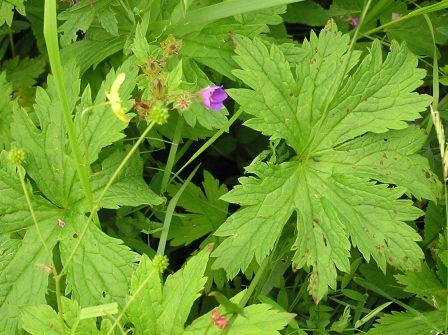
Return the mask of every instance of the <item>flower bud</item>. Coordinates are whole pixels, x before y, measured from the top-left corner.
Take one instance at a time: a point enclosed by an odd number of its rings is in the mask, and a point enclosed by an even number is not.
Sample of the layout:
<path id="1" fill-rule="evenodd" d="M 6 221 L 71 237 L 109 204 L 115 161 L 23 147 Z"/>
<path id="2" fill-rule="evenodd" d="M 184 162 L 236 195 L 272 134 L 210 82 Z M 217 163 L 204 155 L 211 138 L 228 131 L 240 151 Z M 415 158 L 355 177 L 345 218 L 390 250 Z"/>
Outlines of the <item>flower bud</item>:
<path id="1" fill-rule="evenodd" d="M 155 268 L 158 269 L 159 272 L 162 273 L 168 268 L 169 262 L 167 256 L 163 255 L 156 255 L 153 259 L 152 263 Z"/>
<path id="2" fill-rule="evenodd" d="M 177 39 L 171 34 L 169 34 L 166 40 L 161 43 L 162 50 L 165 57 L 169 57 L 172 56 L 177 55 L 182 45 L 182 40 Z"/>
<path id="3" fill-rule="evenodd" d="M 169 112 L 167 108 L 163 107 L 156 107 L 150 111 L 147 118 L 149 122 L 154 122 L 159 125 L 163 125 L 163 124 L 167 123 L 168 118 L 169 116 Z"/>
<path id="4" fill-rule="evenodd" d="M 11 163 L 17 166 L 22 165 L 25 160 L 26 156 L 26 155 L 23 149 L 18 148 L 14 148 L 10 150 L 8 154 L 8 158 Z"/>

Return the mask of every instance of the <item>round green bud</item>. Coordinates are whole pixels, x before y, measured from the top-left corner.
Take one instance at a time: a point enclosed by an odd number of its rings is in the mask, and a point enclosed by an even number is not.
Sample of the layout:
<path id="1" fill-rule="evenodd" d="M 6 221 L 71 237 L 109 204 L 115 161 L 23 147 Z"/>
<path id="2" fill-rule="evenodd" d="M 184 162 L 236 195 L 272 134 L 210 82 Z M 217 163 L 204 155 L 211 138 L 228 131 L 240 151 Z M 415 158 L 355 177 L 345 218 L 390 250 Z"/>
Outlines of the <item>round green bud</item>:
<path id="1" fill-rule="evenodd" d="M 160 273 L 162 273 L 168 268 L 169 262 L 167 256 L 163 255 L 156 255 L 153 260 L 152 262 L 154 267 L 157 268 Z"/>
<path id="2" fill-rule="evenodd" d="M 163 125 L 163 124 L 167 123 L 167 121 L 169 116 L 169 112 L 167 108 L 163 107 L 159 107 L 154 109 L 149 112 L 148 119 L 149 121 L 154 122 L 159 125 Z"/>
<path id="3" fill-rule="evenodd" d="M 8 158 L 11 163 L 17 166 L 22 165 L 25 160 L 26 155 L 25 154 L 24 150 L 19 148 L 14 148 L 10 150 L 8 154 Z"/>

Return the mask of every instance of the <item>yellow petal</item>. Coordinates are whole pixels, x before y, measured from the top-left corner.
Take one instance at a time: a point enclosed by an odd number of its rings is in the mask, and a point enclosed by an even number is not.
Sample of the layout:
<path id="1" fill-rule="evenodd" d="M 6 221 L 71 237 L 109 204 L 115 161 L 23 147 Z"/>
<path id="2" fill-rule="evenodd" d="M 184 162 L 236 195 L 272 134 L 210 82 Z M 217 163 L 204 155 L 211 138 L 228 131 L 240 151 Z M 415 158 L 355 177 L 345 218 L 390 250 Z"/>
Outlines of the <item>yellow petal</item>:
<path id="1" fill-rule="evenodd" d="M 119 73 L 121 74 L 118 74 L 112 85 L 110 92 L 111 95 L 114 96 L 118 96 L 119 90 L 121 86 L 125 79 L 125 74 L 123 73 Z"/>
<path id="2" fill-rule="evenodd" d="M 130 120 L 130 118 L 122 111 L 124 110 L 119 110 L 121 111 L 114 111 L 114 112 L 118 119 L 119 119 L 124 122 L 128 123 Z"/>

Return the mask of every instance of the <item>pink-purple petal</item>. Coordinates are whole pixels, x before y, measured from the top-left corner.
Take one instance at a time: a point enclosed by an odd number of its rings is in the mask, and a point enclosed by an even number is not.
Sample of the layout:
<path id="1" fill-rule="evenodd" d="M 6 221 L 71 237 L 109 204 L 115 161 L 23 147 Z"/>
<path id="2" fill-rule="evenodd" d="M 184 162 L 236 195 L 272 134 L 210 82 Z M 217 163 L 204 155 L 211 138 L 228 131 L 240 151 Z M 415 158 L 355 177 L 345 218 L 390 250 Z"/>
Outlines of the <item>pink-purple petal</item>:
<path id="1" fill-rule="evenodd" d="M 213 110 L 221 110 L 224 106 L 222 102 L 226 99 L 227 99 L 228 95 L 227 94 L 223 88 L 219 86 L 210 86 L 212 87 L 207 87 L 205 88 L 200 92 L 202 103 L 206 108 Z"/>
<path id="2" fill-rule="evenodd" d="M 227 94 L 221 87 L 217 87 L 216 90 L 215 89 L 212 95 L 211 94 L 211 99 L 216 102 L 220 101 L 221 102 L 227 99 L 228 95 Z"/>
<path id="3" fill-rule="evenodd" d="M 208 108 L 212 110 L 221 110 L 224 106 L 221 102 L 219 103 L 211 103 L 209 107 Z"/>

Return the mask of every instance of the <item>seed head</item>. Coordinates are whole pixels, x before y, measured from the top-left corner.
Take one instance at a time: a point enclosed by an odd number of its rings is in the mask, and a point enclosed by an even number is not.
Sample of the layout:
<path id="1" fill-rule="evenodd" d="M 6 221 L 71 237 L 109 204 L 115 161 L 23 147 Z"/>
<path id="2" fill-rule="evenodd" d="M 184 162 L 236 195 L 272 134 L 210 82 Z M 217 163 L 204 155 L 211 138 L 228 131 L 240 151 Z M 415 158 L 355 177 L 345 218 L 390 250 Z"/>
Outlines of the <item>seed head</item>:
<path id="1" fill-rule="evenodd" d="M 177 55 L 182 45 L 182 40 L 176 39 L 171 33 L 163 43 L 162 41 L 161 45 L 163 52 L 164 56 L 167 57 Z"/>
<path id="2" fill-rule="evenodd" d="M 169 265 L 169 261 L 166 255 L 156 255 L 153 260 L 152 262 L 154 267 L 157 268 L 160 273 L 162 273 L 166 270 Z"/>
<path id="3" fill-rule="evenodd" d="M 14 148 L 10 150 L 8 154 L 8 158 L 11 163 L 17 166 L 22 165 L 25 160 L 26 156 L 26 155 L 23 149 L 19 148 Z"/>
<path id="4" fill-rule="evenodd" d="M 150 122 L 154 122 L 159 125 L 163 125 L 163 124 L 167 123 L 168 118 L 169 116 L 169 112 L 167 108 L 163 107 L 156 107 L 150 111 L 148 115 L 148 119 Z"/>
<path id="5" fill-rule="evenodd" d="M 185 94 L 180 95 L 174 103 L 173 105 L 174 107 L 175 108 L 181 111 L 185 111 L 186 110 L 191 106 L 192 102 L 191 96 L 190 95 L 185 93 Z"/>

